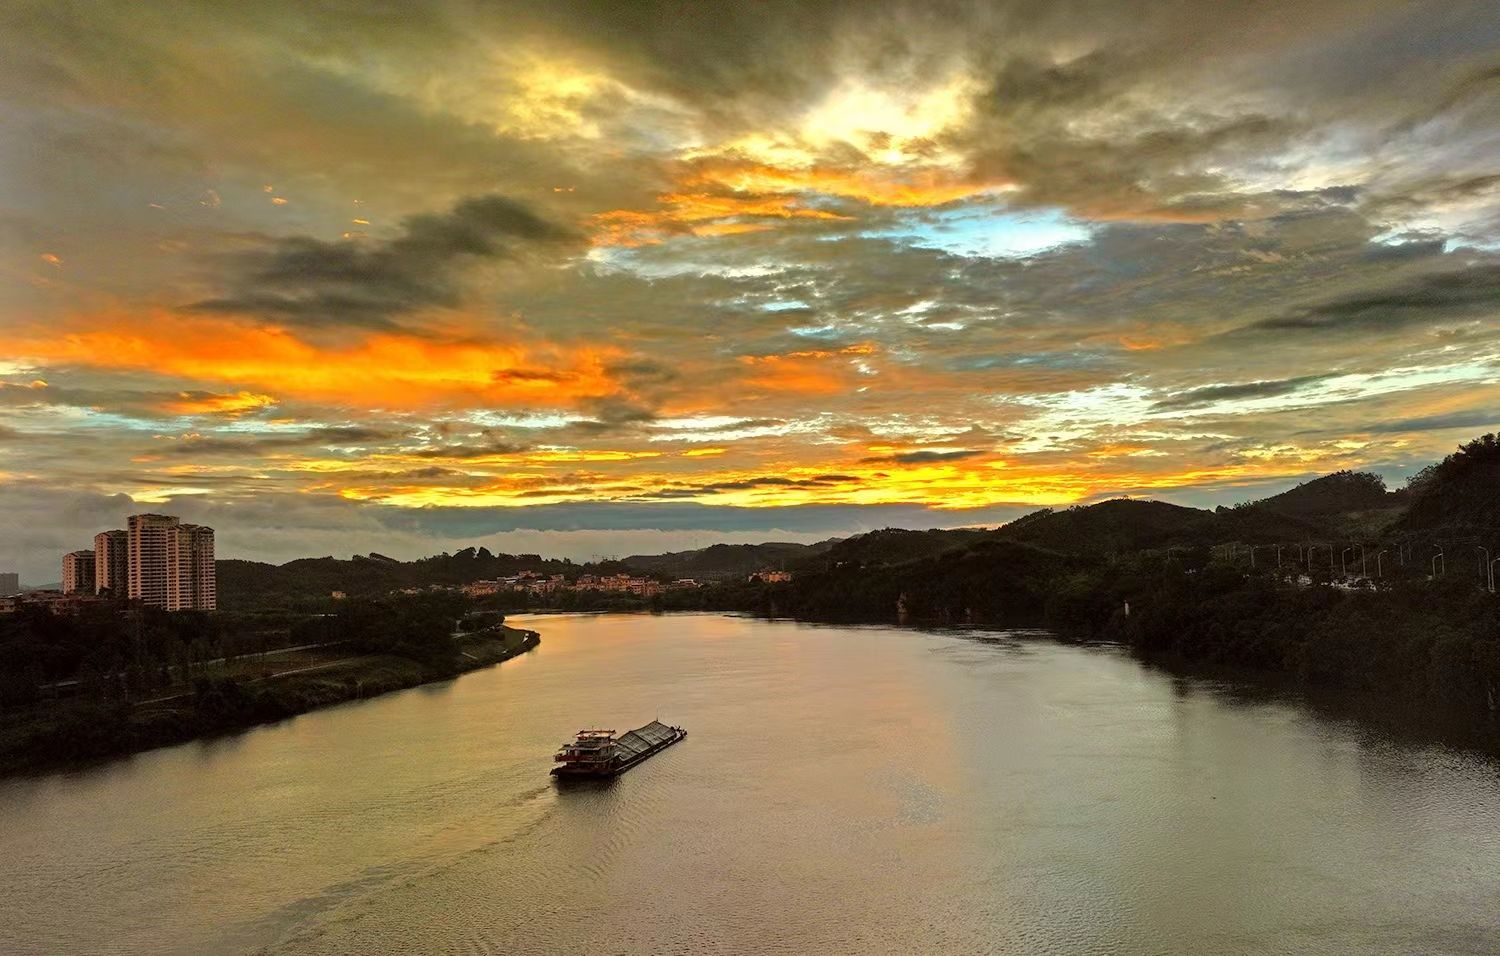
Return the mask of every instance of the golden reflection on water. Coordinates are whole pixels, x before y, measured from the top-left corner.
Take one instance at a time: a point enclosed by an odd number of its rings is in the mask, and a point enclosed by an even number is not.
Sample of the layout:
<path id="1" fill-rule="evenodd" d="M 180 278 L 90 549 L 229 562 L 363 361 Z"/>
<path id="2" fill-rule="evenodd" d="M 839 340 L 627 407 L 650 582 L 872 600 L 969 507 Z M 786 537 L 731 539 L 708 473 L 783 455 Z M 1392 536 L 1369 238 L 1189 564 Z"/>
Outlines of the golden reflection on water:
<path id="1" fill-rule="evenodd" d="M 227 739 L 162 750 L 85 773 L 0 784 L 0 952 L 22 954 L 63 952 L 482 953 L 1387 953 L 1500 951 L 1500 778 L 1493 764 L 1435 749 L 1389 743 L 1281 703 L 1248 704 L 1207 685 L 1150 672 L 1114 650 L 1063 646 L 1039 637 L 810 626 L 707 615 L 536 617 L 544 644 L 532 654 L 458 680 L 324 711 Z M 553 749 L 586 723 L 628 729 L 656 717 L 688 727 L 691 737 L 608 784 L 559 788 L 547 776 Z"/>

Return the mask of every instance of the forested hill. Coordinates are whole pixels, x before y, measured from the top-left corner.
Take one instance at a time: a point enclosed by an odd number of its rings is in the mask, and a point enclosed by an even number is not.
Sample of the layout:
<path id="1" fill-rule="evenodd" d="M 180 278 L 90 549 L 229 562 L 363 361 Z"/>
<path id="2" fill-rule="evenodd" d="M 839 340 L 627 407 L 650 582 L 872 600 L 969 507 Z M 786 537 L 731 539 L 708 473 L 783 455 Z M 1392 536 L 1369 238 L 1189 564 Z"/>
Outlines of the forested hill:
<path id="1" fill-rule="evenodd" d="M 1253 502 L 1249 506 L 1292 516 L 1311 518 L 1334 516 L 1354 511 L 1392 507 L 1396 496 L 1387 490 L 1383 479 L 1372 473 L 1343 470 L 1303 483 L 1283 493 Z"/>
<path id="2" fill-rule="evenodd" d="M 1500 435 L 1488 434 L 1461 446 L 1458 451 L 1415 475 L 1406 489 L 1411 501 L 1399 524 L 1402 529 L 1413 532 L 1445 529 L 1474 531 L 1483 534 L 1500 533 Z"/>
<path id="3" fill-rule="evenodd" d="M 704 580 L 746 576 L 756 571 L 768 569 L 785 569 L 802 565 L 809 560 L 828 551 L 835 543 L 836 538 L 812 544 L 778 542 L 738 545 L 717 544 L 701 549 L 652 555 L 634 555 L 621 559 L 620 564 L 637 573 L 659 574 L 674 578 L 690 578 Z"/>
<path id="4" fill-rule="evenodd" d="M 1202 536 L 1213 519 L 1211 512 L 1151 500 L 1115 499 L 1092 505 L 1031 514 L 1002 527 L 999 536 L 1062 553 L 1114 554 L 1186 543 Z"/>
<path id="5" fill-rule="evenodd" d="M 342 559 L 327 557 L 298 559 L 281 565 L 234 559 L 217 561 L 219 604 L 224 609 L 239 609 L 251 606 L 283 606 L 314 598 L 327 598 L 331 591 L 342 591 L 351 596 L 375 596 L 402 588 L 460 584 L 530 570 L 546 573 L 578 573 L 579 567 L 570 562 L 543 558 L 538 555 L 493 553 L 481 546 L 404 563 L 378 554 Z"/>

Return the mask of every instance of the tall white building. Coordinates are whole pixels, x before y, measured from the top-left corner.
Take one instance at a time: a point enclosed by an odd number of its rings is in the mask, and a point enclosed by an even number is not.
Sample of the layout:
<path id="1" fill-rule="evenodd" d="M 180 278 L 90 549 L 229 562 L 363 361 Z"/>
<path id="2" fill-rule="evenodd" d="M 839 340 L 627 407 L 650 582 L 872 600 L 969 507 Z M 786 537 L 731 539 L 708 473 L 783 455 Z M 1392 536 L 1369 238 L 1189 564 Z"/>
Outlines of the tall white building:
<path id="1" fill-rule="evenodd" d="M 213 529 L 191 524 L 181 524 L 173 529 L 169 537 L 170 544 L 168 610 L 216 610 L 216 577 Z"/>
<path id="2" fill-rule="evenodd" d="M 95 590 L 100 593 L 108 591 L 118 599 L 127 595 L 128 533 L 122 530 L 112 530 L 98 533 L 94 539 L 95 571 Z"/>
<path id="3" fill-rule="evenodd" d="M 178 518 L 159 514 L 141 514 L 130 516 L 127 521 L 128 549 L 127 597 L 132 600 L 138 600 L 149 606 L 166 608 L 168 604 L 169 580 L 169 532 L 178 525 Z"/>
<path id="4" fill-rule="evenodd" d="M 63 558 L 62 589 L 64 594 L 92 594 L 95 590 L 95 553 L 91 550 L 80 550 L 66 553 Z"/>
<path id="5" fill-rule="evenodd" d="M 181 523 L 177 517 L 157 514 L 139 514 L 128 518 L 128 597 L 148 605 L 171 610 L 212 610 L 216 608 L 216 579 L 213 530 L 203 526 Z"/>

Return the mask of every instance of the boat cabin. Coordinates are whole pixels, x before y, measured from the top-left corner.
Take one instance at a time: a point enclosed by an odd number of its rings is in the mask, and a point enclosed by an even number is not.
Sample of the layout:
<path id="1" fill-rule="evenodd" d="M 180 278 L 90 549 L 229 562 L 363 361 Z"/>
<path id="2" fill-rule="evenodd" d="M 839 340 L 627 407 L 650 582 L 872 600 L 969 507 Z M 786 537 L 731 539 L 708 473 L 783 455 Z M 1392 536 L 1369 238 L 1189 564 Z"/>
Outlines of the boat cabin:
<path id="1" fill-rule="evenodd" d="M 563 746 L 554 757 L 555 761 L 563 764 L 569 769 L 583 771 L 595 770 L 602 771 L 612 766 L 616 758 L 618 749 L 613 730 L 601 729 L 588 729 L 577 732 L 575 740 Z"/>

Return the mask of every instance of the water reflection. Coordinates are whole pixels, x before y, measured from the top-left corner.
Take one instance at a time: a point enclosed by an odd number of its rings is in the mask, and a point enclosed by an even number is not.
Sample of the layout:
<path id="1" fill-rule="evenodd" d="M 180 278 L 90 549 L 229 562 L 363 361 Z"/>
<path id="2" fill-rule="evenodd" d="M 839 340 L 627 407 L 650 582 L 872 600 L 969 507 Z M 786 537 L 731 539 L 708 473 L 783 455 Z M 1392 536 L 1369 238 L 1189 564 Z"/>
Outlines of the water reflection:
<path id="1" fill-rule="evenodd" d="M 545 642 L 532 655 L 457 681 L 321 712 L 225 740 L 162 750 L 91 772 L 0 784 L 0 952 L 536 953 L 1471 953 L 1500 951 L 1500 780 L 1493 764 L 1462 753 L 1383 737 L 1278 698 L 1143 667 L 1114 648 L 1064 646 L 1033 634 L 821 627 L 695 614 L 663 617 L 555 616 L 536 620 Z M 693 734 L 615 780 L 552 782 L 551 753 L 582 724 L 635 727 L 657 714 Z"/>

